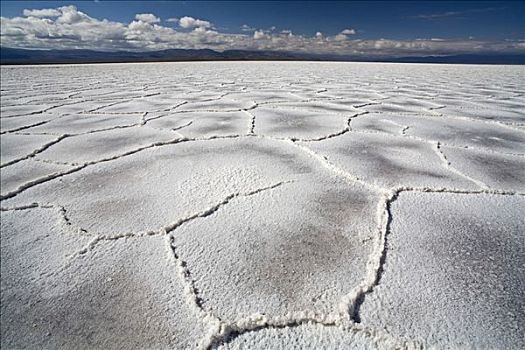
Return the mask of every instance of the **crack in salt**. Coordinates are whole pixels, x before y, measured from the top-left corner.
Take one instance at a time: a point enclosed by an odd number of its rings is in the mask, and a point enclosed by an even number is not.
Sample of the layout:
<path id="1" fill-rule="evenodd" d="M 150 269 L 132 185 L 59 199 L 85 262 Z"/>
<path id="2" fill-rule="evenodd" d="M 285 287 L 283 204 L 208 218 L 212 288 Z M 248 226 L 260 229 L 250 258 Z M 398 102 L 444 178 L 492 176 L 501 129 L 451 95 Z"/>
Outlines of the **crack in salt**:
<path id="1" fill-rule="evenodd" d="M 151 144 L 130 150 L 120 154 L 99 160 L 87 162 L 80 165 L 72 169 L 69 169 L 65 171 L 44 176 L 44 177 L 28 182 L 20 186 L 16 189 L 0 196 L 0 201 L 14 197 L 28 189 L 56 178 L 71 174 L 92 165 L 112 161 L 121 158 L 152 148 L 186 142 L 206 141 L 218 139 L 230 139 L 246 137 L 246 135 L 227 135 L 225 136 L 213 136 L 201 138 L 194 138 L 180 137 L 172 140 L 155 142 Z M 65 137 L 70 135 L 62 135 Z"/>
<path id="2" fill-rule="evenodd" d="M 246 109 L 242 111 L 250 117 L 250 128 L 248 134 L 254 135 L 255 133 L 255 127 L 256 119 L 255 115 L 251 113 Z"/>
<path id="3" fill-rule="evenodd" d="M 375 244 L 375 249 L 369 256 L 367 264 L 367 275 L 363 281 L 341 300 L 340 307 L 341 315 L 348 315 L 349 320 L 357 324 L 361 323 L 360 316 L 360 307 L 364 302 L 366 295 L 373 292 L 375 287 L 380 283 L 387 255 L 387 251 L 388 237 L 393 216 L 391 210 L 392 203 L 399 197 L 400 193 L 405 192 L 440 193 L 451 193 L 465 195 L 474 195 L 487 194 L 508 196 L 523 195 L 518 193 L 510 191 L 502 191 L 483 189 L 478 191 L 442 188 L 425 188 L 399 187 L 384 195 L 383 200 L 379 203 L 377 214 L 379 226 Z"/>
<path id="4" fill-rule="evenodd" d="M 59 142 L 63 139 L 67 137 L 69 135 L 63 135 L 43 145 L 25 156 L 1 164 L 0 167 L 1 168 L 14 164 L 26 159 L 31 158 L 40 153 L 44 151 L 53 145 Z"/>
<path id="5" fill-rule="evenodd" d="M 440 142 L 436 142 L 435 147 L 433 148 L 436 153 L 444 165 L 444 167 L 468 180 L 472 182 L 483 189 L 485 189 L 486 190 L 490 188 L 484 183 L 465 174 L 453 167 L 444 154 L 441 149 Z"/>
<path id="6" fill-rule="evenodd" d="M 385 189 L 374 184 L 363 180 L 356 176 L 343 170 L 328 160 L 329 159 L 325 156 L 320 155 L 309 148 L 305 146 L 299 144 L 291 140 L 289 141 L 295 146 L 300 149 L 314 159 L 321 163 L 324 167 L 328 169 L 334 173 L 354 183 L 358 183 L 381 193 L 385 191 Z"/>
<path id="7" fill-rule="evenodd" d="M 375 344 L 384 344 L 384 347 L 399 349 L 413 350 L 418 349 L 425 349 L 425 345 L 417 341 L 406 338 L 400 339 L 395 337 L 384 330 L 380 329 L 366 327 L 359 324 L 349 324 L 336 316 L 325 315 L 311 311 L 298 311 L 282 316 L 268 316 L 260 313 L 256 313 L 232 322 L 220 322 L 216 333 L 210 335 L 201 340 L 199 349 L 210 350 L 226 344 L 230 343 L 243 334 L 259 331 L 263 329 L 284 329 L 302 326 L 303 325 L 319 325 L 323 327 L 337 327 L 343 331 L 353 335 L 362 335 L 370 339 Z"/>

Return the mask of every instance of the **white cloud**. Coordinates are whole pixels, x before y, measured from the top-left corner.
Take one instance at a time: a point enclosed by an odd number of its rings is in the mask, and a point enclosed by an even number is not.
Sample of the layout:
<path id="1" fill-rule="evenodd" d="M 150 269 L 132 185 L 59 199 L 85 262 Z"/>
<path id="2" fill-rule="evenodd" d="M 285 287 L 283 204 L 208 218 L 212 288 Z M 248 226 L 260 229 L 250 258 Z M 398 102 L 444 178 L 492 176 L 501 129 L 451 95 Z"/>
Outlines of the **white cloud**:
<path id="1" fill-rule="evenodd" d="M 121 50 L 142 51 L 175 48 L 208 48 L 220 51 L 229 49 L 266 50 L 280 50 L 293 52 L 326 53 L 353 55 L 399 55 L 403 56 L 414 55 L 449 54 L 487 52 L 525 53 L 525 44 L 523 40 L 495 41 L 487 41 L 471 38 L 461 40 L 437 39 L 391 40 L 384 39 L 370 40 L 351 40 L 351 28 L 332 36 L 325 36 L 319 31 L 312 37 L 297 34 L 293 34 L 289 31 L 277 32 L 270 30 L 253 30 L 253 35 L 241 31 L 237 34 L 223 33 L 213 29 L 212 23 L 190 17 L 182 17 L 176 21 L 181 27 L 194 30 L 188 31 L 178 31 L 170 27 L 161 25 L 156 16 L 149 14 L 140 14 L 130 23 L 126 23 L 94 18 L 80 11 L 74 6 L 64 6 L 53 9 L 25 10 L 23 17 L 0 17 L 0 39 L 3 47 L 50 49 L 88 49 L 114 51 Z M 175 18 L 167 21 L 175 23 Z"/>
<path id="2" fill-rule="evenodd" d="M 356 34 L 356 31 L 353 29 L 345 29 L 339 34 L 348 35 L 352 35 Z"/>
<path id="3" fill-rule="evenodd" d="M 171 18 L 166 19 L 166 22 L 171 23 L 177 23 L 179 22 L 179 18 L 173 17 Z"/>
<path id="4" fill-rule="evenodd" d="M 89 22 L 93 19 L 82 12 L 77 10 L 76 6 L 71 5 L 67 6 L 64 6 L 57 9 L 61 12 L 56 21 L 57 23 L 72 24 L 83 22 Z"/>
<path id="5" fill-rule="evenodd" d="M 212 27 L 211 23 L 208 21 L 193 18 L 193 17 L 186 16 L 181 18 L 180 17 L 179 23 L 180 27 L 188 29 L 191 28 L 208 28 Z"/>
<path id="6" fill-rule="evenodd" d="M 159 23 L 160 21 L 160 19 L 154 15 L 150 13 L 146 14 L 146 13 L 142 14 L 136 14 L 135 19 L 146 23 Z"/>
<path id="7" fill-rule="evenodd" d="M 240 27 L 241 31 L 245 32 L 249 32 L 254 31 L 257 29 L 255 28 L 254 28 L 245 24 L 244 24 Z"/>
<path id="8" fill-rule="evenodd" d="M 27 17 L 37 17 L 41 18 L 52 17 L 56 17 L 60 16 L 61 12 L 55 9 L 41 9 L 43 10 L 36 9 L 32 10 L 26 9 L 23 10 L 23 15 Z"/>
<path id="9" fill-rule="evenodd" d="M 260 30 L 256 30 L 254 33 L 253 37 L 255 40 L 266 39 L 270 37 L 268 35 L 263 32 L 265 31 Z"/>

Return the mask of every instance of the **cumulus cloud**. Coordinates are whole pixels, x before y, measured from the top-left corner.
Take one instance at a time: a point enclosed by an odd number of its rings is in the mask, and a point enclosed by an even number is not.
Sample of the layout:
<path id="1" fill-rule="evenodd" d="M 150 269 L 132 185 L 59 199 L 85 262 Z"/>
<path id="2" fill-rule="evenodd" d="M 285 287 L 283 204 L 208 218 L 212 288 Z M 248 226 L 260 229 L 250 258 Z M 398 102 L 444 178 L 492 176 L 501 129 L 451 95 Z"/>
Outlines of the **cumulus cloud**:
<path id="1" fill-rule="evenodd" d="M 27 17 L 37 17 L 41 18 L 52 17 L 58 17 L 61 13 L 61 12 L 55 9 L 47 9 L 37 10 L 39 9 L 32 10 L 28 9 L 24 9 L 23 11 L 23 15 Z"/>
<path id="2" fill-rule="evenodd" d="M 278 32 L 274 28 L 243 31 L 243 26 L 239 33 L 223 33 L 216 30 L 211 22 L 187 16 L 176 19 L 168 19 L 167 22 L 177 23 L 181 27 L 192 31 L 180 31 L 174 28 L 161 25 L 159 20 L 154 14 L 138 14 L 132 22 L 126 23 L 94 18 L 80 11 L 74 6 L 64 6 L 52 9 L 25 10 L 22 17 L 0 17 L 0 38 L 3 47 L 50 49 L 88 49 L 114 51 L 119 50 L 142 51 L 176 48 L 208 48 L 220 51 L 230 49 L 261 50 L 277 50 L 297 52 L 379 56 L 386 55 L 416 55 L 503 52 L 525 52 L 525 40 L 493 41 L 485 41 L 472 38 L 461 40 L 436 39 L 392 40 L 385 39 L 371 40 L 352 39 L 353 29 L 346 29 L 335 35 L 325 35 L 319 32 L 309 37 L 286 30 Z"/>
<path id="3" fill-rule="evenodd" d="M 356 34 L 356 31 L 353 29 L 344 29 L 341 33 L 341 34 L 346 35 L 352 35 Z"/>
<path id="4" fill-rule="evenodd" d="M 356 31 L 353 29 L 344 29 L 338 34 L 332 37 L 331 39 L 335 41 L 344 41 L 348 40 L 348 36 L 356 34 Z"/>
<path id="5" fill-rule="evenodd" d="M 160 21 L 160 19 L 154 15 L 149 13 L 147 14 L 137 14 L 135 17 L 135 19 L 146 23 L 159 23 Z"/>
<path id="6" fill-rule="evenodd" d="M 56 20 L 57 23 L 70 24 L 74 24 L 84 22 L 89 22 L 93 19 L 86 14 L 82 12 L 77 10 L 76 6 L 71 5 L 69 6 L 64 6 L 57 9 L 60 13 L 60 14 Z"/>
<path id="7" fill-rule="evenodd" d="M 181 18 L 180 17 L 179 23 L 180 27 L 188 29 L 193 28 L 208 28 L 212 27 L 212 24 L 208 21 L 192 18 L 194 17 L 185 16 Z"/>
<path id="8" fill-rule="evenodd" d="M 245 24 L 244 24 L 240 27 L 241 31 L 245 32 L 249 32 L 254 31 L 257 29 L 255 28 L 254 28 Z"/>
<path id="9" fill-rule="evenodd" d="M 179 18 L 173 17 L 171 18 L 166 19 L 166 22 L 173 23 L 177 23 L 179 22 Z"/>
<path id="10" fill-rule="evenodd" d="M 271 37 L 264 32 L 265 31 L 260 30 L 256 30 L 254 33 L 253 37 L 255 40 L 266 39 L 270 38 Z"/>

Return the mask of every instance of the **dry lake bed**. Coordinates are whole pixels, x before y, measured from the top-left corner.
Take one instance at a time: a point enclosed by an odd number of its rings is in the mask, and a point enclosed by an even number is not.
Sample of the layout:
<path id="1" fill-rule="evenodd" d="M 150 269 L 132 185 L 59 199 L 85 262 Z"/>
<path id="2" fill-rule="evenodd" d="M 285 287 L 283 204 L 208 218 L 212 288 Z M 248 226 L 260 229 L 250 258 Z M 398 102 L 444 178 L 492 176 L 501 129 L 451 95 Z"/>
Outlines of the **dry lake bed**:
<path id="1" fill-rule="evenodd" d="M 287 62 L 114 64 L 1 67 L 1 348 L 7 349 L 525 349 L 525 66 L 502 66 Z"/>

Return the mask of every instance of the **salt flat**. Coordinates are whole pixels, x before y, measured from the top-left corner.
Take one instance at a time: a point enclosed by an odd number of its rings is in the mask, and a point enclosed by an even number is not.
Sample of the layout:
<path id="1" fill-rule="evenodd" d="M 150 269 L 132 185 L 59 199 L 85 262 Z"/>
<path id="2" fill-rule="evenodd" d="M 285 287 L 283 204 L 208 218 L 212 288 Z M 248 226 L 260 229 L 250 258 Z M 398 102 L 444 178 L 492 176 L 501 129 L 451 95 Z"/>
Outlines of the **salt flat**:
<path id="1" fill-rule="evenodd" d="M 525 339 L 525 67 L 508 66 L 286 62 L 215 62 L 1 67 L 1 349 L 194 349 L 524 349 Z"/>

